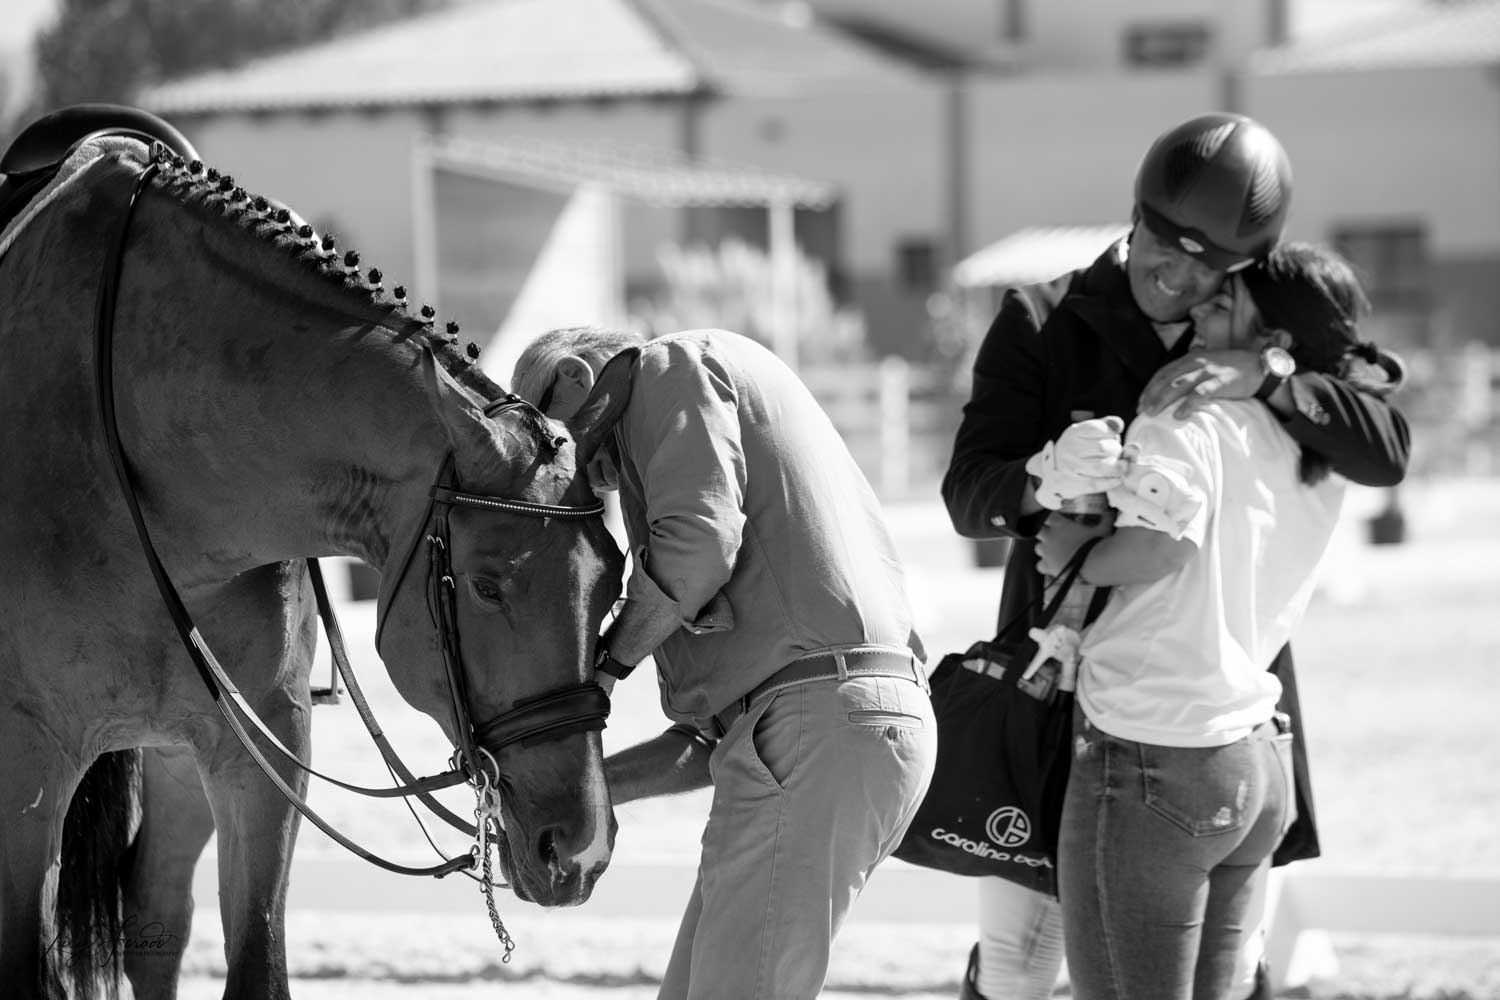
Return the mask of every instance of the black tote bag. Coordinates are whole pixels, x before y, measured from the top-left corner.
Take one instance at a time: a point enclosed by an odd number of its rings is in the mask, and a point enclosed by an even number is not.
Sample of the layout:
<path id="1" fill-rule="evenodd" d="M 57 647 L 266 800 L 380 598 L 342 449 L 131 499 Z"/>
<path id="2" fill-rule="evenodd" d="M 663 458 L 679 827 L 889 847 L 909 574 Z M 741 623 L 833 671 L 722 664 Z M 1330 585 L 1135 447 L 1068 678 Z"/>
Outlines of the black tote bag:
<path id="1" fill-rule="evenodd" d="M 1017 687 L 1017 681 L 1037 651 L 1037 644 L 1026 635 L 1031 604 L 992 640 L 977 642 L 965 652 L 945 655 L 929 680 L 938 732 L 938 751 L 933 779 L 917 814 L 893 856 L 910 863 L 965 876 L 999 876 L 1040 892 L 1056 895 L 1055 857 L 1061 808 L 1071 763 L 1072 692 L 1054 690 L 1042 701 Z M 1037 624 L 1045 629 L 1056 613 L 1095 540 L 1089 540 L 1067 565 Z M 1101 608 L 1108 591 L 1101 587 L 1090 606 L 1090 619 Z M 989 669 L 981 673 L 964 666 L 966 660 L 988 661 Z"/>

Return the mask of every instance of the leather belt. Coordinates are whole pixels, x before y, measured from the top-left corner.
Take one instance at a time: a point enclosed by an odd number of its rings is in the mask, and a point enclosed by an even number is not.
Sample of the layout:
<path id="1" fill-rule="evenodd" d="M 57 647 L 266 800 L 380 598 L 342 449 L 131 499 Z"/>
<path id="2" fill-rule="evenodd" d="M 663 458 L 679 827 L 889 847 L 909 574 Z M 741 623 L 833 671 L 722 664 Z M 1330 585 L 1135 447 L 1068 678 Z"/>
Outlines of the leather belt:
<path id="1" fill-rule="evenodd" d="M 925 691 L 929 690 L 927 676 L 923 665 L 910 650 L 899 650 L 889 647 L 851 646 L 822 651 L 802 657 L 785 666 L 713 717 L 711 723 L 715 737 L 722 739 L 732 725 L 758 700 L 784 688 L 826 680 L 845 680 L 862 677 L 889 677 L 912 681 Z"/>

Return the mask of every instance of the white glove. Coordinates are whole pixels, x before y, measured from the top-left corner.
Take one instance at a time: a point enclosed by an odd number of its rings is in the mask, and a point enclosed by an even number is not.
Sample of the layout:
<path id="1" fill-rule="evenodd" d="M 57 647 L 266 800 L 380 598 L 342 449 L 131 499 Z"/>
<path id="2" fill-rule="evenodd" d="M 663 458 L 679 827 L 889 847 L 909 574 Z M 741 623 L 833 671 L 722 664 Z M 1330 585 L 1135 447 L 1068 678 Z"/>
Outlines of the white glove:
<path id="1" fill-rule="evenodd" d="M 1180 539 L 1204 505 L 1205 498 L 1202 492 L 1190 484 L 1178 462 L 1158 456 L 1142 456 L 1136 445 L 1129 445 L 1121 456 L 1128 468 L 1122 483 L 1107 490 L 1110 504 L 1119 511 L 1115 527 L 1142 526 L 1167 533 L 1174 539 Z"/>
<path id="2" fill-rule="evenodd" d="M 1049 442 L 1027 461 L 1026 471 L 1040 480 L 1035 491 L 1038 502 L 1045 508 L 1055 510 L 1065 501 L 1089 494 L 1105 492 L 1122 481 L 1126 468 L 1121 459 L 1123 422 L 1118 416 L 1078 421 L 1065 429 L 1056 442 Z"/>

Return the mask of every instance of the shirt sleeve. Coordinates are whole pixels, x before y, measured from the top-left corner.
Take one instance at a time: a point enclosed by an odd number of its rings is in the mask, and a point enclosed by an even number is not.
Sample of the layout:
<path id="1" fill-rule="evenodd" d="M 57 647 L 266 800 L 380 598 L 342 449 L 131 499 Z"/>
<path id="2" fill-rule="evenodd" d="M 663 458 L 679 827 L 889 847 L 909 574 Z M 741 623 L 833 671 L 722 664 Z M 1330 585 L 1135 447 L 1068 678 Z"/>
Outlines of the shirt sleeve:
<path id="1" fill-rule="evenodd" d="M 1367 486 L 1394 486 L 1404 479 L 1410 451 L 1410 431 L 1405 417 L 1387 401 L 1325 374 L 1301 371 L 1289 378 L 1293 401 L 1293 413 L 1283 422 L 1290 435 L 1304 448 L 1312 449 L 1328 458 L 1333 470 L 1352 482 Z"/>
<path id="2" fill-rule="evenodd" d="M 740 549 L 745 521 L 746 468 L 741 441 L 737 394 L 728 373 L 694 341 L 665 341 L 645 350 L 624 429 L 631 461 L 642 483 L 648 536 L 635 554 L 636 564 L 626 588 L 627 602 L 642 605 L 638 612 L 659 620 L 667 617 L 691 631 L 714 631 L 733 625 L 719 594 L 732 574 Z"/>
<path id="3" fill-rule="evenodd" d="M 1122 485 L 1109 491 L 1110 501 L 1119 511 L 1115 527 L 1139 526 L 1155 529 L 1202 546 L 1213 501 L 1219 490 L 1216 451 L 1212 435 L 1192 417 L 1185 421 L 1165 413 L 1138 417 L 1127 431 L 1126 442 L 1129 470 Z"/>

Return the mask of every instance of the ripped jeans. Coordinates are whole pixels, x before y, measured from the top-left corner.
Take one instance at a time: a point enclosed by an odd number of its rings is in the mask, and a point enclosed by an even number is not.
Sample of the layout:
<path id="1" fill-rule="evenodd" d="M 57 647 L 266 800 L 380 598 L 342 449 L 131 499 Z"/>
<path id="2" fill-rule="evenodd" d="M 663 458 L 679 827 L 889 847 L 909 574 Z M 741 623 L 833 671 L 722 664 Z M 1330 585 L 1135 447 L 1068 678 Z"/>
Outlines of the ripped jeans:
<path id="1" fill-rule="evenodd" d="M 1236 954 L 1259 918 L 1252 905 L 1258 882 L 1267 878 L 1270 856 L 1294 817 L 1290 734 L 1275 720 L 1262 724 L 1248 737 L 1226 746 L 1197 748 L 1166 747 L 1115 738 L 1095 728 L 1079 711 L 1075 717 L 1074 759 L 1064 805 L 1059 846 L 1059 881 L 1069 973 L 1076 1000 L 1219 1000 L 1231 996 Z"/>

